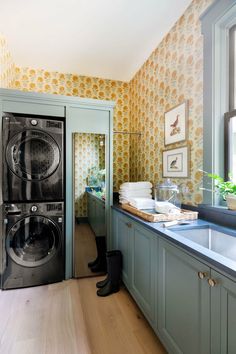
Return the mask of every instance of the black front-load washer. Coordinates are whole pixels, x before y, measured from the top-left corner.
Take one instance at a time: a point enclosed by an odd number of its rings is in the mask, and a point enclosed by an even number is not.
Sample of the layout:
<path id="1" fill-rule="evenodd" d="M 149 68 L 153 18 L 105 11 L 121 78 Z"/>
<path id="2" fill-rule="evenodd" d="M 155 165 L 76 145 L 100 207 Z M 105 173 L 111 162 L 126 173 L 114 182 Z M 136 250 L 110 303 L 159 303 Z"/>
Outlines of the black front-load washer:
<path id="1" fill-rule="evenodd" d="M 27 203 L 5 204 L 5 212 L 2 255 L 2 283 L 1 285 L 3 289 L 18 288 L 51 283 L 60 281 L 64 279 L 65 268 L 64 245 L 64 203 L 60 202 L 50 203 Z"/>
<path id="2" fill-rule="evenodd" d="M 64 159 L 64 120 L 59 118 L 36 116 L 29 116 L 20 114 L 4 113 L 3 118 L 3 128 L 2 126 L 3 137 L 2 141 L 3 147 L 3 199 L 5 202 L 38 201 L 59 201 L 64 199 L 64 185 L 63 181 L 64 173 L 63 169 Z"/>

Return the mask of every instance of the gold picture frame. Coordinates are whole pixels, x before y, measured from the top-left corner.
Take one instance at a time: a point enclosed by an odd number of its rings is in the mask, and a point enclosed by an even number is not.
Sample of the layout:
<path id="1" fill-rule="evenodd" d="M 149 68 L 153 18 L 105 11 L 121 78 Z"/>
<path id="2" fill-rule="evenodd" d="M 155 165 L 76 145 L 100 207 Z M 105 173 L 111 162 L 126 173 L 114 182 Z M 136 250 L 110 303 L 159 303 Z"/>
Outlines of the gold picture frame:
<path id="1" fill-rule="evenodd" d="M 179 148 L 173 149 L 164 150 L 163 153 L 163 158 L 162 162 L 163 166 L 163 178 L 188 178 L 189 176 L 189 168 L 190 154 L 190 150 L 188 146 L 184 146 Z"/>
<path id="2" fill-rule="evenodd" d="M 186 100 L 172 108 L 164 114 L 164 142 L 165 146 L 176 143 L 185 141 L 187 139 L 188 131 L 188 124 L 187 124 L 189 112 L 189 107 L 188 100 Z"/>

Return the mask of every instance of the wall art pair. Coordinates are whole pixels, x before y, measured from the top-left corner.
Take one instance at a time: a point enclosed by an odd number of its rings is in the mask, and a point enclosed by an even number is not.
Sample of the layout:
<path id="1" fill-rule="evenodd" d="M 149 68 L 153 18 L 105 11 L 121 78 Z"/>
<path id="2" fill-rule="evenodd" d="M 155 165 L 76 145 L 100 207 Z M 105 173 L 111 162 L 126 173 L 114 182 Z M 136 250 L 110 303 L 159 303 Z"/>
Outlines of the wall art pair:
<path id="1" fill-rule="evenodd" d="M 186 141 L 187 139 L 188 105 L 188 101 L 186 100 L 165 113 L 164 120 L 164 138 L 165 146 L 172 144 Z M 163 151 L 163 177 L 168 177 L 185 178 L 189 176 L 189 150 L 188 146 L 184 146 L 179 148 L 174 149 L 170 149 Z"/>

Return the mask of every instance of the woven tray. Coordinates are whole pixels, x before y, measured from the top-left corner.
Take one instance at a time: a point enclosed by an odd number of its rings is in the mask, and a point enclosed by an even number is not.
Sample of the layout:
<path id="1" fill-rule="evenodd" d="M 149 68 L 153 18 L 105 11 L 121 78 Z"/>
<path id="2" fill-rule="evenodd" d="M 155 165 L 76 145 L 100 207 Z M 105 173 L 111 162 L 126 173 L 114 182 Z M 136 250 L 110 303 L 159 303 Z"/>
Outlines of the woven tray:
<path id="1" fill-rule="evenodd" d="M 198 212 L 191 211 L 182 209 L 180 214 L 171 214 L 173 213 L 163 214 L 155 212 L 155 210 L 140 210 L 128 204 L 122 204 L 122 209 L 128 211 L 133 214 L 138 216 L 147 221 L 152 222 L 172 221 L 175 220 L 193 220 L 198 219 Z"/>

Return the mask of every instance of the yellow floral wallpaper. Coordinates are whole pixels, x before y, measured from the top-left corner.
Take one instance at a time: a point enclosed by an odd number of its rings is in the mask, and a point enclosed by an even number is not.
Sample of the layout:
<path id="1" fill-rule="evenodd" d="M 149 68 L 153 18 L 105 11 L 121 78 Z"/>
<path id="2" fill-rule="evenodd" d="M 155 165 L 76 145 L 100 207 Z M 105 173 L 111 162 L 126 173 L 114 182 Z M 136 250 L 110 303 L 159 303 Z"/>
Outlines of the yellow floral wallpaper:
<path id="1" fill-rule="evenodd" d="M 6 54 L 4 38 L 0 37 L 0 69 L 4 66 L 2 62 L 7 63 L 7 70 L 0 74 L 0 86 L 5 87 L 12 87 L 20 90 L 85 97 L 99 99 L 114 100 L 116 104 L 114 114 L 114 130 L 120 132 L 137 132 L 131 135 L 118 133 L 114 133 L 114 191 L 118 190 L 121 183 L 126 181 L 149 180 L 155 184 L 162 182 L 162 154 L 163 150 L 182 146 L 187 143 L 191 150 L 190 161 L 190 177 L 186 179 L 175 179 L 177 184 L 187 188 L 189 192 L 184 195 L 184 202 L 194 204 L 201 203 L 202 199 L 201 186 L 201 174 L 197 169 L 202 168 L 203 154 L 203 126 L 202 121 L 203 107 L 203 41 L 199 17 L 202 12 L 211 4 L 213 0 L 193 0 L 189 7 L 154 51 L 129 83 L 75 75 L 67 73 L 51 72 L 29 68 L 15 67 L 15 75 L 12 74 L 12 60 L 10 54 Z M 189 103 L 188 142 L 164 146 L 164 112 L 187 99 Z M 10 81 L 14 75 L 14 84 Z"/>
<path id="2" fill-rule="evenodd" d="M 12 88 L 14 85 L 15 70 L 15 66 L 10 52 L 7 45 L 6 39 L 0 32 L 0 87 L 5 88 Z"/>
<path id="3" fill-rule="evenodd" d="M 203 39 L 201 33 L 201 27 L 199 19 L 199 15 L 211 4 L 212 0 L 194 0 L 186 11 L 136 74 L 130 83 L 130 110 L 131 130 L 141 132 L 142 135 L 131 138 L 130 154 L 132 158 L 130 166 L 130 176 L 132 180 L 149 180 L 155 184 L 162 182 L 162 151 L 182 146 L 187 144 L 190 148 L 190 177 L 186 179 L 177 179 L 173 181 L 182 186 L 186 192 L 186 186 L 189 193 L 183 194 L 184 202 L 194 204 L 202 202 L 202 194 L 199 189 L 202 183 L 201 173 L 197 169 L 202 168 L 203 158 L 203 62 Z M 164 146 L 164 113 L 186 99 L 189 100 L 188 138 L 187 142 Z"/>
<path id="4" fill-rule="evenodd" d="M 107 100 L 111 100 L 115 101 L 114 118 L 114 131 L 129 131 L 129 84 L 125 82 L 102 79 L 55 72 L 50 72 L 43 70 L 36 70 L 29 68 L 24 68 L 16 67 L 15 80 L 15 89 L 26 91 L 42 92 L 46 93 L 57 94 Z M 114 134 L 114 167 L 113 165 L 114 173 L 113 178 L 114 190 L 118 190 L 121 183 L 129 180 L 129 135 L 123 134 Z"/>
<path id="5" fill-rule="evenodd" d="M 87 198 L 85 190 L 86 186 L 90 185 L 89 178 L 94 175 L 94 171 L 105 169 L 105 136 L 100 134 L 74 133 L 74 165 L 75 205 L 75 213 L 76 217 L 87 217 Z M 93 172 L 93 167 L 95 169 Z"/>

